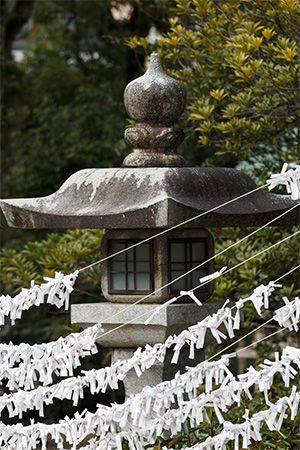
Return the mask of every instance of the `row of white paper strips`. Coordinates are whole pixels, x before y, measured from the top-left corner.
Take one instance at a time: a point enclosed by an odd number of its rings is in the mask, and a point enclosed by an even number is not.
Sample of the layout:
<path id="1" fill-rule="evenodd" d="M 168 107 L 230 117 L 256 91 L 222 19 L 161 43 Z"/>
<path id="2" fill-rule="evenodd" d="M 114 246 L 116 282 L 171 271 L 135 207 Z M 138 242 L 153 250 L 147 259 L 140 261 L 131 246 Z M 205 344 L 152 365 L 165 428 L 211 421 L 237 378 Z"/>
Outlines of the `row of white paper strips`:
<path id="1" fill-rule="evenodd" d="M 287 189 L 287 193 L 291 195 L 292 200 L 300 200 L 300 165 L 294 165 L 285 163 L 282 168 L 281 172 L 278 174 L 274 174 L 266 181 L 269 186 L 269 191 L 280 185 L 284 185 Z"/>
<path id="2" fill-rule="evenodd" d="M 248 409 L 242 417 L 247 420 L 240 424 L 234 424 L 228 421 L 224 422 L 222 432 L 212 437 L 207 438 L 204 442 L 195 444 L 191 447 L 185 447 L 185 450 L 227 450 L 227 444 L 234 440 L 234 450 L 247 449 L 249 448 L 253 440 L 257 442 L 262 440 L 261 429 L 265 423 L 270 431 L 280 431 L 283 421 L 286 417 L 287 410 L 290 409 L 291 420 L 295 420 L 297 414 L 299 409 L 300 399 L 300 392 L 298 392 L 294 386 L 289 397 L 283 397 L 273 404 L 266 410 L 256 413 L 250 418 Z M 87 446 L 81 447 L 81 450 L 98 450 L 103 449 L 97 438 L 92 438 Z M 140 449 L 141 447 L 134 446 L 133 436 L 124 436 L 130 444 L 130 449 Z M 122 447 L 119 443 L 117 448 L 113 442 L 104 449 L 109 450 L 116 448 L 122 450 Z M 163 450 L 174 450 L 171 448 L 163 447 Z"/>
<path id="3" fill-rule="evenodd" d="M 255 413 L 250 419 L 248 409 L 242 417 L 247 420 L 240 424 L 234 424 L 230 422 L 224 422 L 222 432 L 212 437 L 207 438 L 204 442 L 195 444 L 191 447 L 186 448 L 186 450 L 225 450 L 228 448 L 226 444 L 229 442 L 234 441 L 234 450 L 247 449 L 250 447 L 251 441 L 262 441 L 261 430 L 262 426 L 266 424 L 270 431 L 275 431 L 279 432 L 282 426 L 284 420 L 287 416 L 287 410 L 290 409 L 290 419 L 294 421 L 299 410 L 300 400 L 300 392 L 297 392 L 296 386 L 293 386 L 290 396 L 280 398 L 275 404 L 271 403 L 271 406 L 266 410 Z M 94 446 L 88 450 L 99 449 L 99 446 Z M 171 450 L 166 448 L 165 448 L 162 450 Z M 90 447 L 85 447 L 86 450 Z M 242 441 L 240 446 L 240 440 Z"/>
<path id="4" fill-rule="evenodd" d="M 227 355 L 218 361 L 212 362 L 202 362 L 196 368 L 192 368 L 182 375 L 178 373 L 173 380 L 161 383 L 154 387 L 147 387 L 140 393 L 130 398 L 123 404 L 115 404 L 110 407 L 99 405 L 95 413 L 84 412 L 80 415 L 76 413 L 73 419 L 66 418 L 55 425 L 35 424 L 25 427 L 20 424 L 16 425 L 8 425 L 0 424 L 1 448 L 28 449 L 34 448 L 40 440 L 45 449 L 48 434 L 54 440 L 60 450 L 64 448 L 64 439 L 74 448 L 88 436 L 95 433 L 100 437 L 90 443 L 100 450 L 116 449 L 121 450 L 122 439 L 127 439 L 130 450 L 144 450 L 145 440 L 149 443 L 154 442 L 157 436 L 168 430 L 172 436 L 178 433 L 188 418 L 192 424 L 198 424 L 204 420 L 204 409 L 213 407 L 220 422 L 226 430 L 226 423 L 222 417 L 221 410 L 226 412 L 231 405 L 240 402 L 242 391 L 251 399 L 249 390 L 254 384 L 258 385 L 260 391 L 265 393 L 267 405 L 272 405 L 267 398 L 267 392 L 271 387 L 276 373 L 280 373 L 287 388 L 298 372 L 292 365 L 293 363 L 299 371 L 300 365 L 300 349 L 288 347 L 283 350 L 281 358 L 276 352 L 274 363 L 266 359 L 261 366 L 261 370 L 257 371 L 251 367 L 236 380 L 227 367 L 231 355 Z M 203 374 L 206 368 L 207 373 L 213 373 L 214 382 L 222 385 L 218 390 L 197 395 L 197 389 L 203 381 Z M 177 409 L 171 408 L 176 399 Z M 226 367 L 226 375 L 220 369 Z M 184 399 L 187 392 L 189 400 Z M 298 411 L 298 404 L 293 408 Z"/>
<path id="5" fill-rule="evenodd" d="M 139 376 L 157 361 L 162 362 L 169 347 L 174 346 L 173 363 L 177 363 L 181 349 L 186 344 L 190 345 L 190 359 L 194 358 L 195 347 L 199 349 L 203 348 L 207 330 L 211 331 L 213 337 L 219 342 L 227 337 L 219 328 L 224 324 L 229 337 L 234 337 L 234 331 L 240 328 L 240 310 L 246 302 L 251 300 L 260 314 L 261 308 L 269 306 L 269 297 L 275 288 L 282 286 L 270 281 L 267 286 L 262 285 L 258 286 L 249 297 L 240 300 L 236 303 L 237 309 L 235 315 L 232 308 L 224 306 L 215 313 L 207 317 L 195 325 L 177 335 L 168 337 L 165 343 L 157 344 L 152 347 L 147 345 L 143 351 L 140 346 L 129 360 L 121 360 L 110 366 L 101 369 L 86 371 L 84 376 L 72 377 L 51 386 L 41 386 L 29 392 L 21 391 L 11 394 L 6 394 L 0 397 L 0 414 L 6 406 L 10 416 L 22 416 L 22 412 L 28 409 L 37 409 L 42 416 L 44 404 L 50 404 L 56 399 L 72 399 L 74 405 L 78 404 L 78 399 L 83 396 L 83 388 L 88 386 L 93 393 L 105 392 L 108 386 L 113 389 L 118 389 L 118 381 L 124 379 L 129 370 L 134 369 Z M 290 312 L 289 316 L 293 317 L 293 305 L 295 301 L 290 304 Z"/>
<path id="6" fill-rule="evenodd" d="M 14 297 L 7 295 L 0 295 L 0 326 L 5 325 L 5 317 L 9 317 L 12 325 L 14 325 L 16 320 L 21 318 L 23 311 L 30 309 L 33 306 L 38 306 L 45 302 L 56 306 L 60 308 L 64 306 L 67 311 L 69 307 L 69 295 L 73 290 L 73 286 L 78 275 L 79 271 L 76 271 L 68 275 L 65 275 L 59 272 L 55 272 L 55 278 L 44 277 L 45 282 L 40 285 L 36 285 L 32 280 L 30 289 L 22 288 L 21 292 Z"/>
<path id="7" fill-rule="evenodd" d="M 0 381 L 4 378 L 10 379 L 7 388 L 14 390 L 21 387 L 26 390 L 32 389 L 37 378 L 44 386 L 52 383 L 52 373 L 54 372 L 60 376 L 73 376 L 72 368 L 77 367 L 80 363 L 79 357 L 87 355 L 89 349 L 92 354 L 96 351 L 94 342 L 102 330 L 100 326 L 90 327 L 80 334 L 72 335 L 63 339 L 45 344 L 37 344 L 32 346 L 23 343 L 15 346 L 11 344 L 0 344 Z M 256 288 L 250 298 L 259 312 L 263 301 L 267 302 L 268 296 L 275 287 L 282 286 L 272 282 L 266 287 L 262 285 Z M 220 276 L 227 269 L 224 266 L 221 270 L 200 279 L 201 283 L 207 282 Z M 170 301 L 174 302 L 183 295 L 188 295 L 200 306 L 202 305 L 192 290 L 188 291 L 181 291 L 179 297 L 175 297 Z M 153 317 L 164 305 L 159 305 L 145 323 L 149 323 Z M 19 367 L 15 368 L 14 365 L 20 363 Z"/>
<path id="8" fill-rule="evenodd" d="M 46 283 L 37 286 L 32 279 L 30 289 L 24 288 L 14 297 L 7 295 L 0 295 L 0 326 L 5 324 L 5 317 L 9 317 L 13 326 L 15 321 L 21 317 L 23 311 L 27 310 L 33 306 L 38 306 L 46 301 L 47 303 L 55 305 L 59 308 L 65 306 L 66 311 L 69 307 L 69 294 L 72 292 L 75 281 L 79 273 L 79 269 L 68 275 L 65 275 L 59 272 L 55 272 L 55 278 L 44 277 Z M 273 174 L 267 181 L 270 190 L 277 186 L 282 184 L 286 186 L 288 192 L 292 199 L 300 199 L 300 165 L 291 165 L 288 170 L 289 164 L 285 163 L 280 174 Z"/>
<path id="9" fill-rule="evenodd" d="M 73 444 L 76 449 L 76 442 L 80 442 L 85 436 L 85 430 L 89 429 L 94 426 L 96 414 L 84 411 L 80 416 L 77 412 L 74 419 L 67 418 L 54 425 L 35 424 L 25 427 L 19 424 L 17 425 L 8 426 L 0 423 L 0 447 L 6 443 L 14 448 L 18 449 L 29 448 L 27 449 L 35 448 L 35 443 L 39 441 L 46 442 L 48 432 L 55 440 L 55 435 L 60 448 L 63 448 L 63 440 L 66 435 L 68 440 Z M 197 386 L 201 385 L 201 379 L 203 381 L 206 377 L 217 383 L 223 382 L 227 375 L 232 376 L 227 368 L 229 361 L 227 357 L 223 357 L 219 361 L 202 364 L 204 366 L 197 369 L 192 369 L 195 377 L 197 378 Z M 98 411 L 99 417 L 105 418 L 112 408 L 100 405 Z M 87 435 L 90 433 L 87 430 Z"/>
<path id="10" fill-rule="evenodd" d="M 22 343 L 18 345 L 8 344 L 0 344 L 0 380 L 5 379 L 9 380 L 7 386 L 10 390 L 14 390 L 18 388 L 29 390 L 34 388 L 34 382 L 38 380 L 45 386 L 52 383 L 52 374 L 54 373 L 59 376 L 73 376 L 73 369 L 80 365 L 80 358 L 94 353 L 98 350 L 94 342 L 100 335 L 103 330 L 99 324 L 85 330 L 81 333 L 71 334 L 65 338 L 61 338 L 55 341 L 45 344 L 36 344 L 32 346 Z M 226 269 L 225 267 L 220 270 L 206 277 L 200 279 L 201 283 L 207 282 L 220 276 Z M 185 293 L 196 298 L 191 291 Z M 173 303 L 179 296 L 172 298 Z M 196 301 L 201 307 L 201 304 L 197 298 Z M 16 363 L 20 366 L 14 367 Z M 183 291 L 181 295 L 185 294 Z"/>
<path id="11" fill-rule="evenodd" d="M 196 396 L 197 388 L 197 381 L 192 378 L 191 373 L 188 378 L 184 375 L 178 375 L 176 387 L 172 389 L 172 382 L 162 383 L 153 388 L 146 388 L 147 402 L 143 393 L 134 396 L 125 403 L 130 403 L 130 410 L 127 414 L 128 407 L 123 409 L 123 413 L 114 409 L 114 414 L 108 418 L 114 420 L 113 427 L 114 432 L 102 433 L 97 441 L 92 441 L 93 446 L 97 443 L 97 448 L 103 450 L 109 448 L 119 448 L 118 445 L 125 436 L 134 436 L 135 446 L 130 447 L 132 450 L 136 448 L 142 449 L 145 442 L 150 443 L 155 442 L 156 437 L 167 431 L 169 436 L 173 437 L 182 431 L 182 426 L 188 418 L 191 427 L 197 426 L 207 418 L 207 408 L 214 408 L 216 416 L 221 424 L 226 423 L 221 412 L 227 412 L 229 407 L 235 404 L 240 404 L 242 392 L 245 392 L 249 399 L 253 399 L 249 390 L 253 385 L 258 385 L 259 390 L 264 393 L 267 406 L 273 405 L 268 399 L 267 393 L 272 386 L 275 374 L 279 372 L 287 388 L 298 372 L 291 364 L 295 364 L 299 371 L 300 365 L 300 350 L 292 347 L 286 347 L 280 359 L 278 353 L 276 353 L 274 362 L 267 360 L 261 366 L 263 370 L 257 371 L 251 366 L 245 374 L 238 376 L 238 381 L 232 376 L 225 379 L 220 388 L 212 392 Z M 188 394 L 190 400 L 184 400 L 184 394 Z M 175 395 L 177 400 L 177 409 L 174 408 Z"/>
<path id="12" fill-rule="evenodd" d="M 5 317 L 10 317 L 12 326 L 21 316 L 23 311 L 27 310 L 33 306 L 38 306 L 46 301 L 50 304 L 56 305 L 59 308 L 65 306 L 66 311 L 69 307 L 69 294 L 72 292 L 75 281 L 79 273 L 79 269 L 68 275 L 65 275 L 59 272 L 55 272 L 55 278 L 44 277 L 46 283 L 37 286 L 32 279 L 30 289 L 23 288 L 19 294 L 14 297 L 7 295 L 0 295 L 0 326 L 5 324 Z M 280 174 L 273 174 L 267 181 L 270 190 L 277 186 L 282 184 L 286 186 L 288 194 L 291 194 L 292 199 L 300 199 L 300 165 L 293 165 L 288 169 L 289 164 L 285 163 Z"/>
<path id="13" fill-rule="evenodd" d="M 26 390 L 33 389 L 37 380 L 44 385 L 52 384 L 53 380 L 53 373 L 58 376 L 73 376 L 73 369 L 81 365 L 80 359 L 98 352 L 96 341 L 104 330 L 97 324 L 79 333 L 72 333 L 65 337 L 49 343 L 31 345 L 23 343 L 18 345 L 8 344 L 0 344 L 0 385 L 3 378 L 8 380 L 6 386 L 9 390 L 13 391 L 19 388 Z M 14 367 L 17 363 L 18 367 Z"/>

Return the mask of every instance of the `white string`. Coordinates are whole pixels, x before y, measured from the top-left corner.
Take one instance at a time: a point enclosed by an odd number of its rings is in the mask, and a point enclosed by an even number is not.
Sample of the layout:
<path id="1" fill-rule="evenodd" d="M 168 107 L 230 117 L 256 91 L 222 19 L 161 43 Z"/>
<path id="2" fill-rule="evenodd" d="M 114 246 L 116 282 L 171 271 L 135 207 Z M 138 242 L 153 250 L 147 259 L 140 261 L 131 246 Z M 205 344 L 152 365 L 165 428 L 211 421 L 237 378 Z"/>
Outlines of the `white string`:
<path id="1" fill-rule="evenodd" d="M 230 268 L 223 272 L 221 276 L 222 276 L 230 272 L 246 263 L 255 258 L 272 249 L 286 241 L 299 234 L 300 230 L 299 230 L 281 240 L 262 250 L 243 261 Z M 135 317 L 130 320 L 119 325 L 105 332 L 101 335 L 100 339 L 108 335 L 113 332 L 114 332 L 135 321 L 149 314 L 149 310 Z M 205 285 L 211 281 L 207 281 L 202 284 L 200 284 L 193 289 L 195 290 Z M 153 308 L 152 312 L 150 310 L 150 314 L 154 312 L 155 308 Z M 178 299 L 182 297 L 180 294 L 177 298 Z M 104 319 L 103 324 L 104 322 L 109 319 Z"/>
<path id="2" fill-rule="evenodd" d="M 10 417 L 17 415 L 22 418 L 22 412 L 28 409 L 37 409 L 43 416 L 43 408 L 44 404 L 51 404 L 55 398 L 62 400 L 65 399 L 71 399 L 76 407 L 79 398 L 83 398 L 83 387 L 87 386 L 91 390 L 92 394 L 97 394 L 100 390 L 104 393 L 108 385 L 113 389 L 118 389 L 118 380 L 123 380 L 127 372 L 135 367 L 138 377 L 147 368 L 154 364 L 156 359 L 160 360 L 164 360 L 166 349 L 175 344 L 173 357 L 171 362 L 176 362 L 179 356 L 179 352 L 185 344 L 189 344 L 191 349 L 196 345 L 196 348 L 202 348 L 204 344 L 204 339 L 201 340 L 201 344 L 199 346 L 199 339 L 203 327 L 209 318 L 214 318 L 209 316 L 196 325 L 189 328 L 173 338 L 170 337 L 165 344 L 158 344 L 152 348 L 152 353 L 149 345 L 144 351 L 140 348 L 136 351 L 132 358 L 128 360 L 119 361 L 112 366 L 102 369 L 86 371 L 84 376 L 79 376 L 75 378 L 70 378 L 50 387 L 40 387 L 33 391 L 27 392 L 18 392 L 0 397 L 0 413 L 5 407 L 8 409 Z M 298 323 L 300 316 L 300 299 L 296 298 L 294 301 L 290 302 L 285 298 L 285 306 L 276 310 L 273 319 L 277 320 L 282 327 L 297 330 L 296 322 Z M 226 309 L 222 308 L 218 311 L 225 313 L 224 319 L 224 323 L 227 323 Z M 204 367 L 214 364 L 208 361 L 205 361 L 200 365 Z M 211 386 L 207 389 L 211 390 L 212 381 L 206 380 L 206 386 Z M 217 339 L 218 335 L 211 329 L 213 336 Z M 231 316 L 229 322 L 232 328 L 233 320 Z M 219 319 L 218 328 L 223 324 Z M 227 325 L 229 337 L 231 336 L 228 324 Z M 280 318 L 284 317 L 284 323 Z M 245 298 L 246 301 L 252 297 Z M 274 282 L 270 282 L 271 286 Z"/>
<path id="3" fill-rule="evenodd" d="M 300 206 L 300 204 L 296 204 L 288 210 L 268 222 L 237 241 L 198 265 L 164 285 L 158 288 L 154 291 L 146 295 L 132 303 L 106 318 L 101 322 L 104 323 L 132 308 L 138 304 L 149 298 L 153 295 L 157 293 L 171 285 L 199 268 L 213 260 L 224 253 L 242 242 L 276 221 L 280 218 L 288 213 L 295 208 Z M 207 280 L 205 283 L 201 283 L 198 287 L 203 286 L 211 280 Z M 186 295 L 187 294 L 183 294 L 176 298 L 176 300 Z M 160 308 L 162 308 L 164 304 L 160 304 Z M 168 300 L 165 304 L 169 302 Z"/>
<path id="4" fill-rule="evenodd" d="M 78 270 L 80 272 L 88 269 L 120 254 L 145 243 L 168 232 L 180 227 L 190 222 L 206 215 L 216 210 L 233 202 L 260 190 L 268 186 L 268 182 L 265 185 L 261 186 L 232 199 L 221 204 L 209 210 L 199 214 L 195 216 L 158 233 L 134 244 L 128 247 L 110 255 L 94 262 Z"/>
<path id="5" fill-rule="evenodd" d="M 178 427 L 189 417 L 198 423 L 203 421 L 202 407 L 213 406 L 220 422 L 226 424 L 220 412 L 238 400 L 243 389 L 251 399 L 249 389 L 254 384 L 258 384 L 260 391 L 266 394 L 271 388 L 276 371 L 280 373 L 286 387 L 289 387 L 290 382 L 298 372 L 290 366 L 291 361 L 300 369 L 300 358 L 299 349 L 288 347 L 283 351 L 282 359 L 277 352 L 273 363 L 266 359 L 260 371 L 256 371 L 252 368 L 247 369 L 246 373 L 239 376 L 239 382 L 235 381 L 233 376 L 226 367 L 228 363 L 228 355 L 219 361 L 212 363 L 200 363 L 196 368 L 191 368 L 184 374 L 177 374 L 174 380 L 163 382 L 153 388 L 145 387 L 142 392 L 130 398 L 123 404 L 114 404 L 110 408 L 99 404 L 95 413 L 84 412 L 80 417 L 77 413 L 73 419 L 66 418 L 58 423 L 51 426 L 39 423 L 28 426 L 9 426 L 0 424 L 5 441 L 11 444 L 21 436 L 31 439 L 31 444 L 36 444 L 39 439 L 43 440 L 48 433 L 57 438 L 57 443 L 61 445 L 64 435 L 69 443 L 75 445 L 96 429 L 100 437 L 99 441 L 104 441 L 112 435 L 115 447 L 119 437 L 121 443 L 124 430 L 135 436 L 134 445 L 136 440 L 145 437 L 150 438 L 156 435 L 160 435 L 163 429 L 169 429 L 173 435 L 178 431 Z M 197 397 L 197 387 L 202 384 L 204 374 L 201 370 L 206 365 L 206 370 L 212 369 L 211 375 L 215 382 L 221 386 L 218 390 L 211 392 L 212 384 L 209 391 Z M 174 400 L 175 395 L 180 408 L 174 409 L 169 409 Z M 190 394 L 190 400 L 185 401 L 183 395 L 185 391 Z M 218 372 L 221 367 L 227 371 L 227 377 Z M 130 443 L 131 450 L 137 448 Z M 108 447 L 98 446 L 103 450 Z M 27 448 L 33 447 L 27 443 Z M 268 406 L 272 404 L 267 400 Z M 167 410 L 166 414 L 161 416 Z"/>

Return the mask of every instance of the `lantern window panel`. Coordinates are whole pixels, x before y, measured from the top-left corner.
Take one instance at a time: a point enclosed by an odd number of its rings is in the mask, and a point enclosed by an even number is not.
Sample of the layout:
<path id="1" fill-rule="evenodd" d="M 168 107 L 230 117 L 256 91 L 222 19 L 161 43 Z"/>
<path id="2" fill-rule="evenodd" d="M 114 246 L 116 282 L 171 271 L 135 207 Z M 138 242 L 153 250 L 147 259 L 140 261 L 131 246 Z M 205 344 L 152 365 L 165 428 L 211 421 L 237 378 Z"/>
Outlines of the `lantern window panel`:
<path id="1" fill-rule="evenodd" d="M 139 245 L 110 259 L 108 265 L 109 293 L 129 294 L 146 294 L 151 292 L 154 290 L 153 275 L 153 251 L 151 242 L 147 242 Z M 138 242 L 138 240 L 126 239 L 110 239 L 108 242 L 109 255 L 129 247 Z"/>
<path id="2" fill-rule="evenodd" d="M 168 242 L 169 268 L 169 282 L 171 282 L 180 276 L 201 264 L 208 259 L 208 239 L 202 238 L 181 238 L 179 239 L 169 239 Z M 182 290 L 189 290 L 195 288 L 199 283 L 199 279 L 208 274 L 208 265 L 206 264 L 170 285 L 169 290 L 171 294 L 178 294 Z M 203 286 L 203 290 L 207 290 Z"/>

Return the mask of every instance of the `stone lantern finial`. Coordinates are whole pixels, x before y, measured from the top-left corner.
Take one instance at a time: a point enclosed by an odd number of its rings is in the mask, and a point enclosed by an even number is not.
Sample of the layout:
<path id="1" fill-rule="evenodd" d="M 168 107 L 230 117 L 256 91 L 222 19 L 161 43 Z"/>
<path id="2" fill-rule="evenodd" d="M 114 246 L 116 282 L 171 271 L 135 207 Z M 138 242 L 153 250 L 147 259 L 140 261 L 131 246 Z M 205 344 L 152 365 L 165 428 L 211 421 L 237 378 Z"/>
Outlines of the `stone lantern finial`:
<path id="1" fill-rule="evenodd" d="M 175 153 L 177 146 L 183 141 L 184 135 L 182 130 L 174 127 L 174 124 L 179 118 L 184 111 L 186 95 L 185 91 L 181 84 L 176 80 L 165 74 L 161 65 L 159 55 L 155 53 L 151 54 L 149 67 L 144 75 L 132 81 L 126 86 L 124 94 L 124 102 L 126 110 L 129 116 L 137 122 L 135 127 L 126 129 L 124 137 L 126 142 L 134 150 L 123 160 L 123 166 L 128 167 L 175 167 L 184 165 L 184 159 L 179 155 Z"/>

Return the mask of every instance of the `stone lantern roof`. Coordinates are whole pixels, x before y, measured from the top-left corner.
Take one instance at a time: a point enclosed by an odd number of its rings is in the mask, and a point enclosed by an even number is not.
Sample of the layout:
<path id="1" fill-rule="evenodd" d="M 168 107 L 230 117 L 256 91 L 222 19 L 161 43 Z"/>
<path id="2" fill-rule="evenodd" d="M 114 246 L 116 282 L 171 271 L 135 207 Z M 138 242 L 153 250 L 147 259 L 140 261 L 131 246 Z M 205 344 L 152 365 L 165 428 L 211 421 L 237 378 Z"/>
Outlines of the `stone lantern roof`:
<path id="1" fill-rule="evenodd" d="M 76 172 L 54 193 L 48 196 L 35 198 L 6 199 L 1 201 L 1 207 L 10 226 L 21 228 L 141 228 L 163 228 L 172 226 L 219 205 L 256 188 L 255 183 L 244 173 L 234 169 L 222 168 L 193 168 L 183 167 L 184 159 L 176 153 L 176 148 L 183 139 L 183 132 L 174 125 L 184 110 L 185 102 L 185 92 L 180 83 L 164 73 L 160 64 L 158 56 L 153 54 L 147 72 L 141 77 L 129 83 L 124 92 L 124 103 L 129 116 L 136 121 L 135 127 L 126 129 L 125 140 L 134 150 L 124 159 L 123 168 L 97 169 L 87 169 Z M 271 194 L 260 190 L 189 223 L 189 227 L 197 227 L 258 226 L 272 219 L 297 203 L 286 196 Z M 275 225 L 287 225 L 300 224 L 300 215 L 297 207 L 292 212 L 277 221 Z"/>

